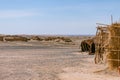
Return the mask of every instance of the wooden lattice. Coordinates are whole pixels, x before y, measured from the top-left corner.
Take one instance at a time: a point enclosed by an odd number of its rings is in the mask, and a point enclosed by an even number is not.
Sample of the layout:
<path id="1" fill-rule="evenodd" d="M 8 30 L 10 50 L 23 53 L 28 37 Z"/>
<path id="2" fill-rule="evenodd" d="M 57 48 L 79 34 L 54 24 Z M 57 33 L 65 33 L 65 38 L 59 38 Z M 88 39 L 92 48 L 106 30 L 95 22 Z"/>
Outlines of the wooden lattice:
<path id="1" fill-rule="evenodd" d="M 107 64 L 108 64 L 108 68 L 111 69 L 118 69 L 116 68 L 120 67 L 120 23 L 114 23 L 110 25 L 103 25 L 105 26 L 101 25 L 103 26 L 99 25 L 97 28 L 97 30 L 95 40 L 96 48 L 95 59 L 95 63 L 99 63 L 104 62 L 105 59 Z M 105 52 L 105 56 L 104 54 Z"/>
<path id="2" fill-rule="evenodd" d="M 95 39 L 96 48 L 95 59 L 95 63 L 100 63 L 104 61 L 105 61 L 103 54 L 104 52 L 105 54 L 105 43 L 107 42 L 108 36 L 108 26 L 103 26 L 99 25 L 97 28 Z"/>

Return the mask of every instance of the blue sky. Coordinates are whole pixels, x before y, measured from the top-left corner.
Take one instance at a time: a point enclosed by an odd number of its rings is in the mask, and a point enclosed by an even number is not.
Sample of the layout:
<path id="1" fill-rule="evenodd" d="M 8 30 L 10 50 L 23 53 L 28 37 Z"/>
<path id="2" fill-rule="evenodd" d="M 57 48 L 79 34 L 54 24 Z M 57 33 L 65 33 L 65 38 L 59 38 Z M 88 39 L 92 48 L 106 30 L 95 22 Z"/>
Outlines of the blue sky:
<path id="1" fill-rule="evenodd" d="M 110 16 L 113 15 L 114 19 L 114 21 L 120 21 L 120 0 L 0 0 L 0 34 L 43 34 L 48 34 L 52 35 L 53 34 L 68 35 L 72 35 L 95 34 L 97 25 L 95 24 L 98 23 L 110 24 Z"/>

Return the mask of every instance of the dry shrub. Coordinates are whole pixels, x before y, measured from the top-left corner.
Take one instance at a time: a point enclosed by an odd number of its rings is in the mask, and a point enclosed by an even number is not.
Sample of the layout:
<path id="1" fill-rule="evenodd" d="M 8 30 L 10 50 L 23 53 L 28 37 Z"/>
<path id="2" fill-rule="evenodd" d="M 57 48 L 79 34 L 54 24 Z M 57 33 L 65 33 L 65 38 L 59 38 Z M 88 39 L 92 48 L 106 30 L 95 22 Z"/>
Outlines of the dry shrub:
<path id="1" fill-rule="evenodd" d="M 19 36 L 18 37 L 14 37 L 14 40 L 19 41 L 23 41 L 27 42 L 29 40 L 25 37 Z"/>
<path id="2" fill-rule="evenodd" d="M 55 39 L 58 39 L 65 42 L 71 42 L 73 41 L 69 38 L 65 37 L 58 37 Z"/>
<path id="3" fill-rule="evenodd" d="M 40 41 L 44 40 L 43 39 L 37 36 L 33 36 L 29 39 Z"/>
<path id="4" fill-rule="evenodd" d="M 71 42 L 73 41 L 69 38 L 68 38 L 61 39 L 65 42 Z"/>
<path id="5" fill-rule="evenodd" d="M 67 38 L 63 41 L 68 42 L 72 42 L 72 40 Z"/>
<path id="6" fill-rule="evenodd" d="M 71 42 L 73 41 L 69 38 L 61 37 L 47 37 L 46 36 L 45 41 L 50 41 L 61 42 L 59 41 L 67 42 Z"/>
<path id="7" fill-rule="evenodd" d="M 45 41 L 52 41 L 56 39 L 55 37 L 49 37 L 45 38 Z"/>
<path id="8" fill-rule="evenodd" d="M 19 36 L 14 35 L 16 36 L 13 35 L 13 36 L 8 35 L 4 37 L 4 40 L 7 41 L 23 41 L 27 42 L 29 40 L 25 37 Z"/>
<path id="9" fill-rule="evenodd" d="M 3 41 L 4 36 L 0 36 L 0 41 Z"/>

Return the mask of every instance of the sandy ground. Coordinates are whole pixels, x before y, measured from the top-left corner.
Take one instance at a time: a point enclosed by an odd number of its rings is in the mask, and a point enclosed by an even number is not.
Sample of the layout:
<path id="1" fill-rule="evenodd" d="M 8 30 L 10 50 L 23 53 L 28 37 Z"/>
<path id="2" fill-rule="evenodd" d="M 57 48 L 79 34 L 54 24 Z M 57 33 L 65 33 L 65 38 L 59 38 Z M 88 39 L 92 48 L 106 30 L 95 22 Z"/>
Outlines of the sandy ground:
<path id="1" fill-rule="evenodd" d="M 59 74 L 60 79 L 63 80 L 120 80 L 120 74 L 116 71 L 111 71 L 107 69 L 107 65 L 105 64 L 94 64 L 93 58 L 94 56 L 87 55 L 86 52 L 84 55 L 82 54 L 75 53 L 81 56 L 85 56 L 84 57 L 82 60 L 84 61 L 80 61 L 81 63 L 81 65 L 72 67 L 68 67 L 63 69 L 64 72 Z"/>
<path id="2" fill-rule="evenodd" d="M 60 80 L 58 76 L 58 74 L 63 72 L 63 70 L 61 69 L 68 67 L 72 67 L 76 65 L 80 65 L 79 60 L 80 62 L 81 58 L 72 53 L 78 50 L 74 46 L 74 44 L 72 48 L 70 44 L 68 45 L 60 44 L 37 42 L 4 42 L 6 43 L 1 42 L 0 45 L 0 80 Z"/>
<path id="3" fill-rule="evenodd" d="M 44 42 L 0 42 L 0 80 L 102 80 L 100 79 L 107 80 L 120 80 L 120 78 L 118 72 L 108 72 L 107 70 L 103 70 L 106 68 L 106 65 L 96 65 L 93 60 L 94 56 L 92 55 L 87 55 L 87 53 L 80 53 L 78 48 L 79 46 L 79 44 L 74 45 L 72 44 L 60 44 Z"/>

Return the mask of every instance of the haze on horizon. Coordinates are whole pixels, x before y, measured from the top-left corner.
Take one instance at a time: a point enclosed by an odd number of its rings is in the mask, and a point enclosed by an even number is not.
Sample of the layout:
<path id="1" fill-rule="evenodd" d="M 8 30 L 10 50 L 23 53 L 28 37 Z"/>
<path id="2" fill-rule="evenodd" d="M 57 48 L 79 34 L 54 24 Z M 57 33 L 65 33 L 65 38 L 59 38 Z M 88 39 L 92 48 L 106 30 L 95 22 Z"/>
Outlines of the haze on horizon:
<path id="1" fill-rule="evenodd" d="M 114 21 L 119 21 L 120 15 L 120 0 L 0 0 L 0 34 L 39 34 L 39 35 L 43 34 L 52 35 L 56 34 L 65 35 L 81 35 L 86 34 L 88 35 L 95 34 L 96 30 L 96 23 L 99 23 L 110 24 L 110 16 L 113 15 Z"/>

